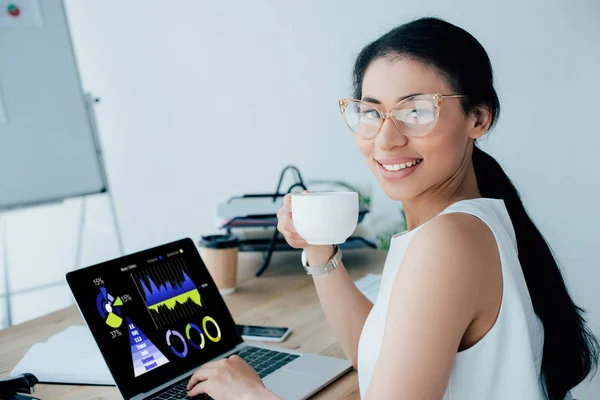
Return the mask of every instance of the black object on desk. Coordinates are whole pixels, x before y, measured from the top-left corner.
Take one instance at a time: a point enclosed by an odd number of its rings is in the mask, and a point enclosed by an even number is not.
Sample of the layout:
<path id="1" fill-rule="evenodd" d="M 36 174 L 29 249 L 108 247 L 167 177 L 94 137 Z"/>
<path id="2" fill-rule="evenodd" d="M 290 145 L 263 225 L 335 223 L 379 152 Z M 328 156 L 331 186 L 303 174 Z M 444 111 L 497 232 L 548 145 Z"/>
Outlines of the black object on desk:
<path id="1" fill-rule="evenodd" d="M 18 393 L 33 393 L 35 384 L 39 383 L 38 379 L 32 374 L 27 373 L 13 377 L 0 379 L 0 400 L 39 400 L 38 398 L 22 395 Z"/>
<path id="2" fill-rule="evenodd" d="M 240 238 L 239 251 L 258 252 L 263 252 L 263 263 L 256 273 L 257 277 L 261 276 L 267 269 L 274 251 L 294 250 L 279 234 L 277 228 L 277 211 L 280 206 L 284 196 L 295 191 L 308 190 L 297 167 L 290 165 L 282 170 L 275 192 L 269 193 L 247 194 L 230 198 L 226 203 L 225 207 L 236 202 L 257 204 L 257 212 L 244 211 L 238 215 L 219 215 L 228 219 L 220 229 L 226 229 L 228 234 L 232 234 L 232 228 L 258 228 L 273 229 L 272 237 L 260 238 Z M 345 243 L 339 246 L 343 249 L 364 247 L 377 248 L 376 243 L 363 237 L 354 236 L 347 239 Z M 295 172 L 295 181 L 285 192 L 281 192 L 281 187 L 287 171 Z M 360 204 L 358 222 L 360 224 L 369 210 Z M 233 207 L 222 213 L 227 214 Z"/>

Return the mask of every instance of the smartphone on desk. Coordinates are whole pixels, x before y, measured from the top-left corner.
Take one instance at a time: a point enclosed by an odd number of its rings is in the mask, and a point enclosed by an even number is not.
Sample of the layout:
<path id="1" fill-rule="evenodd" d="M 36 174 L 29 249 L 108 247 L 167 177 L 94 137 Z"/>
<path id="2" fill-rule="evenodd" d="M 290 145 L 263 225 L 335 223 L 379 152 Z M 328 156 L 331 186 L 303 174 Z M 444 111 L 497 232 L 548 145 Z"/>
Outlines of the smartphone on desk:
<path id="1" fill-rule="evenodd" d="M 244 340 L 253 341 L 278 342 L 283 342 L 288 337 L 292 329 L 285 327 L 258 326 L 252 325 L 236 325 L 239 332 Z"/>

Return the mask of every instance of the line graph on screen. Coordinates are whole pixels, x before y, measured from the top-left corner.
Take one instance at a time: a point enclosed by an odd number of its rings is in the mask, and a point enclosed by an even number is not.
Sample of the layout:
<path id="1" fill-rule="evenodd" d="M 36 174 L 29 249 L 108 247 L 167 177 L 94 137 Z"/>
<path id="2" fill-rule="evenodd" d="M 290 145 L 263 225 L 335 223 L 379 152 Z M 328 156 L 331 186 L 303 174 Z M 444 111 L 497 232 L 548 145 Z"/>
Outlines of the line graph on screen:
<path id="1" fill-rule="evenodd" d="M 176 259 L 130 274 L 157 328 L 160 328 L 177 321 L 194 315 L 203 310 L 204 305 L 197 287 L 193 281 L 183 259 Z"/>

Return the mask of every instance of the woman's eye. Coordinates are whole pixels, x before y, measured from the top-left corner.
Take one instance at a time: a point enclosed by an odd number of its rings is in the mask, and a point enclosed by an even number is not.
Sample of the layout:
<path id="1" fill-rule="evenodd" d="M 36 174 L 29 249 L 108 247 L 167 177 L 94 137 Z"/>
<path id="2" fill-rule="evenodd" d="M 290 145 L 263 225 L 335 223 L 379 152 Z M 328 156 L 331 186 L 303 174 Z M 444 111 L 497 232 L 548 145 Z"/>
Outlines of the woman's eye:
<path id="1" fill-rule="evenodd" d="M 378 119 L 379 117 L 379 113 L 375 110 L 361 110 L 360 115 L 361 113 L 361 118 L 368 119 Z"/>
<path id="2" fill-rule="evenodd" d="M 403 110 L 398 116 L 401 121 L 417 123 L 429 123 L 432 118 L 432 110 L 425 108 L 415 108 Z"/>
<path id="3" fill-rule="evenodd" d="M 408 116 L 412 118 L 417 118 L 425 116 L 426 112 L 424 109 L 413 109 L 409 112 Z"/>

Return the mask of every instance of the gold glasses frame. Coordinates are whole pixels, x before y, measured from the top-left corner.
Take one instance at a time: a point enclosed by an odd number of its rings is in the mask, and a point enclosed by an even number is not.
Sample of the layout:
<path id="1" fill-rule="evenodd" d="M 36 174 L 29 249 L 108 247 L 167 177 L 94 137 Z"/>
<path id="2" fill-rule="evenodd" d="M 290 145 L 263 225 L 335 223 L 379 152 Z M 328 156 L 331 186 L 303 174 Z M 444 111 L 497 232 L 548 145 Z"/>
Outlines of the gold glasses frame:
<path id="1" fill-rule="evenodd" d="M 363 100 L 347 98 L 339 100 L 338 104 L 344 120 L 351 132 L 358 137 L 362 139 L 369 140 L 375 138 L 379 133 L 386 119 L 391 119 L 398 130 L 406 136 L 424 136 L 432 130 L 437 122 L 443 98 L 463 98 L 468 96 L 461 94 L 450 94 L 444 95 L 437 93 L 435 94 L 419 94 L 407 97 L 399 102 L 389 111 L 381 110 L 380 105 Z M 395 112 L 399 110 L 401 106 L 406 103 L 415 100 L 423 100 L 431 102 L 434 108 L 434 120 L 423 133 L 407 135 L 401 121 L 397 120 L 394 116 Z M 372 136 L 366 137 L 359 135 L 350 125 L 346 116 L 346 110 L 350 104 L 362 104 L 370 106 L 379 113 L 380 119 L 380 123 L 376 131 Z"/>

